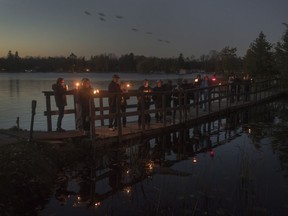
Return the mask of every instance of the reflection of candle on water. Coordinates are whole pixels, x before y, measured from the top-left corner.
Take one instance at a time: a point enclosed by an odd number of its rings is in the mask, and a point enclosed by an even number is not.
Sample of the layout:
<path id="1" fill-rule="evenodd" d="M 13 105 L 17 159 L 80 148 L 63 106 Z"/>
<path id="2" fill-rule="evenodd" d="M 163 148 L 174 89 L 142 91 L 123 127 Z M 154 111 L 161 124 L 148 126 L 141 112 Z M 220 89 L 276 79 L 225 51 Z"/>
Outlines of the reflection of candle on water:
<path id="1" fill-rule="evenodd" d="M 96 202 L 95 205 L 95 207 L 97 207 L 101 205 L 101 202 Z"/>
<path id="2" fill-rule="evenodd" d="M 195 157 L 193 157 L 192 160 L 193 163 L 197 163 L 197 158 Z"/>

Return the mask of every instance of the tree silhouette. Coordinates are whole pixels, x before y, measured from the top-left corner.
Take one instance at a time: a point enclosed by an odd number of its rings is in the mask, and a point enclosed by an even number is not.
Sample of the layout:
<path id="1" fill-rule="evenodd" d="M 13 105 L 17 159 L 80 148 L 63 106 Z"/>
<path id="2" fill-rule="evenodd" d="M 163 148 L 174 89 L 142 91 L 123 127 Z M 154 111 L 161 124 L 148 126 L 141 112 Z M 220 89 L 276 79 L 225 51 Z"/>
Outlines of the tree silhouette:
<path id="1" fill-rule="evenodd" d="M 278 42 L 275 48 L 276 52 L 276 60 L 277 66 L 280 72 L 284 77 L 288 77 L 288 26 L 286 23 L 286 29 L 282 37 L 282 40 Z"/>
<path id="2" fill-rule="evenodd" d="M 247 71 L 248 72 L 253 76 L 263 77 L 268 77 L 272 75 L 275 75 L 276 70 L 275 69 L 275 63 L 273 54 L 272 49 L 273 46 L 266 39 L 266 37 L 262 31 L 261 31 L 258 37 L 253 43 L 251 43 L 249 48 L 245 56 L 245 67 Z"/>

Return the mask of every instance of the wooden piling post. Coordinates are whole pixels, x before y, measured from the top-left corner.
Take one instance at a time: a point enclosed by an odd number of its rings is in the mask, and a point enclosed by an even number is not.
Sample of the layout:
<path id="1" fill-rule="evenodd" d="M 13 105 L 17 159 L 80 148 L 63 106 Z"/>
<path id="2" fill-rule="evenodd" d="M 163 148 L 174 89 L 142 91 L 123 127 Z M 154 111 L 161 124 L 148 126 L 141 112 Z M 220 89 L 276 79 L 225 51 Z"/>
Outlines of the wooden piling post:
<path id="1" fill-rule="evenodd" d="M 48 131 L 52 131 L 52 124 L 51 109 L 51 99 L 50 95 L 46 94 L 46 103 L 47 119 L 47 129 Z"/>
<path id="2" fill-rule="evenodd" d="M 36 110 L 37 101 L 36 100 L 32 100 L 32 113 L 31 118 L 30 131 L 29 142 L 31 142 L 33 137 L 32 135 L 33 133 L 34 117 L 36 112 L 35 110 Z"/>

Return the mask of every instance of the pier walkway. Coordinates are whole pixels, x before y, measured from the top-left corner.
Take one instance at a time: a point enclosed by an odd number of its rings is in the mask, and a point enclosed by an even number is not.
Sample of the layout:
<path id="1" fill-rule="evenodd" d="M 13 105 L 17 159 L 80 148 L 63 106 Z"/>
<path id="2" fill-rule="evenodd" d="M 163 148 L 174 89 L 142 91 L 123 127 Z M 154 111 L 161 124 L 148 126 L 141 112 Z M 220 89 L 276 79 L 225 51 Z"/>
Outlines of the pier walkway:
<path id="1" fill-rule="evenodd" d="M 105 91 L 95 94 L 91 98 L 91 103 L 96 105 L 90 107 L 91 118 L 90 121 L 90 137 L 84 136 L 80 130 L 76 130 L 77 109 L 75 97 L 78 90 L 69 91 L 68 96 L 74 97 L 74 109 L 65 110 L 65 118 L 71 117 L 75 118 L 75 130 L 63 132 L 58 132 L 52 131 L 52 126 L 51 115 L 58 115 L 58 111 L 51 108 L 51 97 L 54 101 L 54 94 L 51 90 L 43 92 L 46 98 L 46 110 L 44 114 L 47 118 L 47 131 L 33 131 L 33 134 L 28 131 L 1 131 L 0 134 L 20 139 L 28 140 L 32 134 L 33 140 L 38 140 L 54 142 L 65 141 L 78 138 L 84 138 L 98 144 L 121 142 L 127 140 L 150 138 L 161 134 L 170 133 L 181 128 L 190 128 L 197 124 L 234 112 L 240 109 L 247 108 L 270 100 L 274 100 L 283 95 L 284 91 L 279 79 L 273 79 L 249 84 L 249 92 L 244 92 L 245 86 L 238 85 L 236 92 L 231 92 L 231 87 L 229 84 L 212 86 L 205 89 L 195 89 L 183 90 L 179 98 L 182 102 L 180 106 L 174 107 L 171 102 L 171 107 L 163 106 L 162 109 L 156 109 L 152 103 L 150 110 L 137 109 L 137 98 L 141 95 L 138 91 L 132 90 L 125 94 L 130 97 L 126 113 L 120 113 L 120 105 L 117 105 L 117 112 L 109 115 L 108 98 L 112 96 L 116 96 L 119 103 L 121 94 L 112 94 Z M 108 119 L 113 116 L 117 118 L 118 127 L 113 131 L 108 129 Z M 145 113 L 151 115 L 151 123 L 148 125 L 143 122 L 139 127 L 138 122 L 138 116 L 144 120 Z M 163 113 L 163 118 L 162 122 L 156 122 L 154 117 L 155 113 L 159 111 Z M 162 99 L 162 104 L 166 104 L 167 97 L 172 92 L 160 92 Z M 201 94 L 206 89 L 209 93 L 207 100 L 201 101 Z M 126 127 L 122 127 L 121 120 L 123 116 L 127 116 L 127 122 Z M 201 109 L 201 103 L 206 103 L 207 108 L 205 111 Z M 188 99 L 187 95 L 194 95 L 194 100 Z M 175 116 L 166 114 L 176 112 Z M 146 93 L 149 94 L 157 94 L 155 93 Z"/>

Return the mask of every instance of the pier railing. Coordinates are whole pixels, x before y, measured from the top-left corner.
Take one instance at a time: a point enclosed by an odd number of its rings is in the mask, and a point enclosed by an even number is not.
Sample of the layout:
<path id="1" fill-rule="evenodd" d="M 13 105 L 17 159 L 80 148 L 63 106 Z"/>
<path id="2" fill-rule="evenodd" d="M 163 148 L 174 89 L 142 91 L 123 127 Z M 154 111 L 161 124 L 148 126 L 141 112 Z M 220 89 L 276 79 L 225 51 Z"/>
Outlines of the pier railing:
<path id="1" fill-rule="evenodd" d="M 169 91 L 147 93 L 141 93 L 136 90 L 131 90 L 126 93 L 110 93 L 105 90 L 93 95 L 90 102 L 90 122 L 92 134 L 95 134 L 95 127 L 108 125 L 108 118 L 115 118 L 117 122 L 117 126 L 118 135 L 122 136 L 122 119 L 125 115 L 127 119 L 127 123 L 137 123 L 138 117 L 142 120 L 139 129 L 145 130 L 150 127 L 144 122 L 145 115 L 149 114 L 153 117 L 156 112 L 160 112 L 162 116 L 161 124 L 165 127 L 168 121 L 171 124 L 179 124 L 196 119 L 205 112 L 205 114 L 215 113 L 235 107 L 251 105 L 276 96 L 283 92 L 279 79 L 272 79 L 263 81 L 247 83 L 240 83 L 233 86 L 230 84 L 215 85 L 205 88 L 197 88 L 178 91 L 177 103 L 173 103 L 173 100 L 170 101 L 170 97 L 173 92 Z M 58 110 L 51 107 L 51 96 L 54 100 L 54 91 L 43 91 L 46 101 L 46 110 L 44 114 L 47 118 L 47 130 L 52 132 L 52 115 L 58 115 Z M 151 96 L 160 94 L 162 99 L 162 108 L 155 108 L 153 101 L 152 99 L 149 111 L 144 109 L 144 94 L 147 94 Z M 65 114 L 73 114 L 75 121 L 75 130 L 77 119 L 77 108 L 76 99 L 77 89 L 67 92 L 67 97 L 73 97 L 73 109 L 65 109 Z M 108 97 L 116 97 L 116 112 L 109 115 Z M 121 112 L 120 105 L 120 99 L 122 95 L 129 97 L 127 107 L 125 113 Z M 206 107 L 205 111 L 202 108 Z M 173 104 L 178 104 L 177 106 Z"/>

